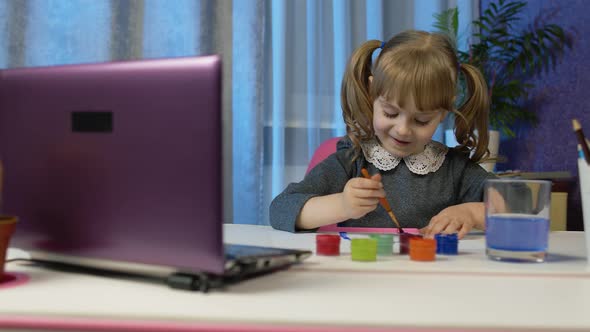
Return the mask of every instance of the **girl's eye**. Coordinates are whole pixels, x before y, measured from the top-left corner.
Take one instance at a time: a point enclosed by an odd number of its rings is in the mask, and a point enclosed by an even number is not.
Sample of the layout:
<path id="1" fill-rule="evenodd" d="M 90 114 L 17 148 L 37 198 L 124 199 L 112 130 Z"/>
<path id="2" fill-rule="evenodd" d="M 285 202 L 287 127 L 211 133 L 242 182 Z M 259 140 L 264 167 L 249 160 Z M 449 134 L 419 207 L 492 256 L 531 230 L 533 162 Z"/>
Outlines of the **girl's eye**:
<path id="1" fill-rule="evenodd" d="M 389 113 L 385 111 L 383 113 L 385 117 L 390 118 L 395 118 L 398 114 L 394 112 L 390 113 Z"/>
<path id="2" fill-rule="evenodd" d="M 426 126 L 430 121 L 422 121 L 415 119 L 417 120 L 415 120 L 418 125 L 422 126 Z"/>

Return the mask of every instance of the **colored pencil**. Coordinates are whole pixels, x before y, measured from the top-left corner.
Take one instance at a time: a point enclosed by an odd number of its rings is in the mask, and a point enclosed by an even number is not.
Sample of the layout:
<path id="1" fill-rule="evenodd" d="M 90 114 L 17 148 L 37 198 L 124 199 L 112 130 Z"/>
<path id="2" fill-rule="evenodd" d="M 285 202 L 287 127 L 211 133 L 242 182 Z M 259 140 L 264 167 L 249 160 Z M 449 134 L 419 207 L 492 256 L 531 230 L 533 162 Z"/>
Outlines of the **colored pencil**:
<path id="1" fill-rule="evenodd" d="M 582 148 L 583 154 L 587 164 L 590 165 L 590 151 L 583 132 L 581 125 L 577 119 L 572 119 L 573 129 L 576 134 L 578 141 Z"/>

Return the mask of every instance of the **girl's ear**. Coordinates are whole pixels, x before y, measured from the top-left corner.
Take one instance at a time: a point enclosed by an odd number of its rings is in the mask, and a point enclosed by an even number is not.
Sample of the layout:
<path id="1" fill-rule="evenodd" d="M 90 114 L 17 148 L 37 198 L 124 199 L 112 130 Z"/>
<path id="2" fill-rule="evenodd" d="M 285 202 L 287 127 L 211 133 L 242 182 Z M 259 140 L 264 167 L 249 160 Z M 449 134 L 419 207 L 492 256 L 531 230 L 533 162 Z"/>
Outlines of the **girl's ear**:
<path id="1" fill-rule="evenodd" d="M 371 84 L 373 80 L 373 76 L 371 74 L 368 78 L 369 80 L 369 84 Z"/>

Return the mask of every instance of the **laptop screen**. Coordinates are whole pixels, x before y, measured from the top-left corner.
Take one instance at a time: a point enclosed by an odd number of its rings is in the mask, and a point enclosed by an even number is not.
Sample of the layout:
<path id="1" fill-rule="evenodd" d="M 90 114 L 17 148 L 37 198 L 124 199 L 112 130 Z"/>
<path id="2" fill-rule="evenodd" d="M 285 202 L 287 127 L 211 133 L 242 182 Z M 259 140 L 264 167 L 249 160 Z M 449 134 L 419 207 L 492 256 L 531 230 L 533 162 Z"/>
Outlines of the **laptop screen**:
<path id="1" fill-rule="evenodd" d="M 221 65 L 219 56 L 145 60 L 2 70 L 0 74 L 0 157 L 4 165 L 5 179 L 1 213 L 17 215 L 20 220 L 10 246 L 27 250 L 74 256 L 168 266 L 190 271 L 222 272 L 224 268 L 222 237 L 223 206 L 222 201 Z"/>

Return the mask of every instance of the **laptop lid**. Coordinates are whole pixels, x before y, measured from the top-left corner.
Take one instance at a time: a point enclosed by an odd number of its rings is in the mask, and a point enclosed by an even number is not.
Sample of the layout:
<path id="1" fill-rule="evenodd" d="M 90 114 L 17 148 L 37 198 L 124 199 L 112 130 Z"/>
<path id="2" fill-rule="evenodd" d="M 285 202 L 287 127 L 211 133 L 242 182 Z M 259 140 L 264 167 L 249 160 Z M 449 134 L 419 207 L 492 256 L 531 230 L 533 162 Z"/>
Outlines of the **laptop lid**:
<path id="1" fill-rule="evenodd" d="M 184 271 L 223 273 L 225 266 L 222 238 L 223 206 L 222 202 L 221 63 L 218 55 L 210 56 L 14 69 L 0 71 L 0 155 L 5 171 L 2 212 L 19 216 L 20 220 L 11 245 L 30 251 L 69 256 L 167 266 Z"/>

